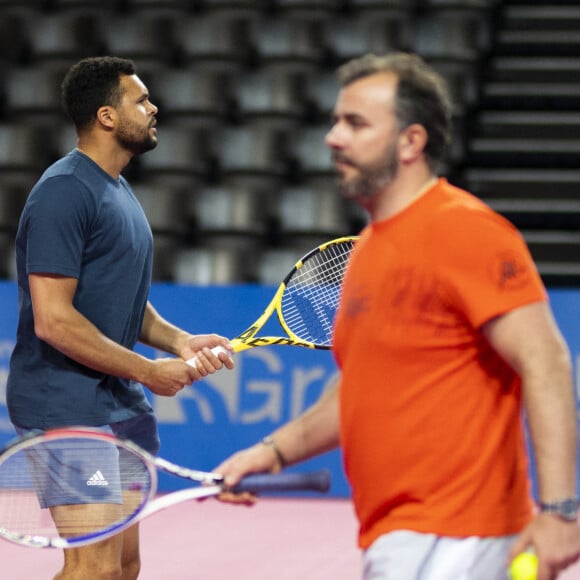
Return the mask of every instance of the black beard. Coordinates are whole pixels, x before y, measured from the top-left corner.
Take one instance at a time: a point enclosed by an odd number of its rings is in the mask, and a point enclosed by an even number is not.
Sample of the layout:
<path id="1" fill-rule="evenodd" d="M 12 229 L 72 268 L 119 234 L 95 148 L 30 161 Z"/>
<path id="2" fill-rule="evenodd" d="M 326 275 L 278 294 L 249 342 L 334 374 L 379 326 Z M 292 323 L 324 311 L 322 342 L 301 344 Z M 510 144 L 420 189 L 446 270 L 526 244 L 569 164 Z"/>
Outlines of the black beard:
<path id="1" fill-rule="evenodd" d="M 138 141 L 130 138 L 125 138 L 121 136 L 118 136 L 118 142 L 122 147 L 130 152 L 134 155 L 139 155 L 149 151 L 153 149 L 157 146 L 157 140 L 150 136 L 148 136 L 144 139 Z"/>

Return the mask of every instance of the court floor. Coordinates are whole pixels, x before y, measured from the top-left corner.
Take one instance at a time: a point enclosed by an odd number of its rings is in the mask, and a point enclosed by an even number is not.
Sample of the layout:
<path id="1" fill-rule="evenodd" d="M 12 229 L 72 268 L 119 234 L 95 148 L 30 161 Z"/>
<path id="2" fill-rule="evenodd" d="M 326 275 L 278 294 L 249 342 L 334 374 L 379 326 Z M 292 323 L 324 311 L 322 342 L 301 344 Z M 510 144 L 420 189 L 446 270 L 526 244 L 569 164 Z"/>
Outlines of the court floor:
<path id="1" fill-rule="evenodd" d="M 263 498 L 253 508 L 224 505 L 212 499 L 201 502 L 189 502 L 157 514 L 142 523 L 142 569 L 141 580 L 361 580 L 360 555 L 356 547 L 356 521 L 349 501 L 332 499 L 279 499 Z M 60 551 L 25 548 L 0 540 L 0 579 L 5 580 L 50 580 L 60 567 L 62 555 Z M 559 576 L 559 580 L 580 580 L 580 563 Z"/>
<path id="2" fill-rule="evenodd" d="M 356 524 L 351 505 L 348 500 L 322 499 L 269 499 L 263 498 L 253 507 L 223 505 L 213 499 L 202 502 L 188 502 L 157 514 L 142 523 L 142 570 L 140 580 L 355 580 L 360 579 L 360 559 L 356 544 Z M 25 548 L 0 540 L 0 579 L 5 580 L 49 580 L 60 567 L 62 556 L 59 550 Z"/>

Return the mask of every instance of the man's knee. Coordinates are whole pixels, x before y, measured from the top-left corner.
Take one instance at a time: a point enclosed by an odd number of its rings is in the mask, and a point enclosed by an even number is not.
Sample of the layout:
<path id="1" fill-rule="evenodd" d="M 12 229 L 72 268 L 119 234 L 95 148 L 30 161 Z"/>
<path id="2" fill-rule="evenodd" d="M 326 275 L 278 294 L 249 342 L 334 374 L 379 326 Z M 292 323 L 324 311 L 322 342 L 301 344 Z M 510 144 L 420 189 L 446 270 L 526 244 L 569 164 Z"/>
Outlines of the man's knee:
<path id="1" fill-rule="evenodd" d="M 65 558 L 64 566 L 60 574 L 56 576 L 54 580 L 125 580 L 121 556 L 122 552 L 122 540 L 118 537 L 114 537 L 99 543 L 79 548 L 67 549 L 64 554 Z"/>
<path id="2" fill-rule="evenodd" d="M 141 567 L 141 562 L 138 556 L 127 561 L 123 561 L 122 572 L 122 580 L 136 580 L 139 575 Z"/>
<path id="3" fill-rule="evenodd" d="M 54 576 L 54 580 L 85 580 L 89 578 L 92 580 L 125 580 L 121 566 L 109 566 L 105 565 L 101 566 L 83 566 L 82 564 L 74 567 L 70 566 L 66 566 L 58 573 Z M 126 579 L 134 577 L 126 577 Z"/>

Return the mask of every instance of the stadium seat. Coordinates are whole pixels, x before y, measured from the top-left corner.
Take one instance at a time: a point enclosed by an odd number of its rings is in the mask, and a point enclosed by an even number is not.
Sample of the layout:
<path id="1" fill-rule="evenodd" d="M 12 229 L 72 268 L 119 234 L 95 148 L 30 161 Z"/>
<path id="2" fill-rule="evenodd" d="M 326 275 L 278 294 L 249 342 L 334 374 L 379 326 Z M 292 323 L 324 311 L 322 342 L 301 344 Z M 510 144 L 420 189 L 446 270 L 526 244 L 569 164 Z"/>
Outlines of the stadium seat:
<path id="1" fill-rule="evenodd" d="M 302 179 L 308 179 L 314 177 L 331 177 L 335 175 L 334 165 L 331 158 L 331 154 L 325 143 L 325 138 L 330 128 L 328 124 L 308 126 L 303 126 L 296 136 L 293 151 L 296 160 L 298 173 Z"/>
<path id="2" fill-rule="evenodd" d="M 0 179 L 5 182 L 28 183 L 35 180 L 46 167 L 50 160 L 50 149 L 46 145 L 50 140 L 50 128 L 32 124 L 0 123 Z"/>
<path id="3" fill-rule="evenodd" d="M 6 94 L 6 113 L 11 120 L 26 122 L 36 119 L 43 119 L 56 123 L 61 123 L 65 120 L 61 102 L 60 88 L 65 72 L 63 68 L 44 65 L 27 68 L 12 68 L 7 76 L 5 88 Z"/>
<path id="4" fill-rule="evenodd" d="M 334 70 L 325 70 L 309 76 L 307 83 L 305 87 L 306 96 L 309 106 L 310 114 L 315 123 L 319 123 L 328 122 L 330 128 L 330 121 L 340 87 L 336 74 Z"/>
<path id="5" fill-rule="evenodd" d="M 312 249 L 329 240 L 325 236 L 307 235 L 300 238 L 287 241 L 283 246 L 271 248 L 263 248 L 257 264 L 257 279 L 259 283 L 266 285 L 278 286 L 294 265 L 305 255 Z"/>
<path id="6" fill-rule="evenodd" d="M 298 186 L 287 187 L 279 194 L 278 215 L 282 237 L 292 236 L 313 235 L 330 238 L 343 235 L 348 231 L 345 210 L 345 206 L 339 194 L 332 188 L 317 186 L 311 183 Z"/>
<path id="7" fill-rule="evenodd" d="M 30 44 L 27 35 L 26 17 L 23 13 L 8 11 L 7 8 L 0 19 L 0 67 L 7 65 L 14 65 L 18 66 L 26 62 L 30 56 Z M 1 3 L 0 5 L 0 11 L 3 10 Z"/>
<path id="8" fill-rule="evenodd" d="M 182 284 L 207 285 L 219 285 L 255 281 L 251 262 L 244 261 L 244 255 L 234 246 L 224 247 L 201 247 L 180 249 L 176 256 L 173 273 L 173 281 Z"/>
<path id="9" fill-rule="evenodd" d="M 325 40 L 334 63 L 339 64 L 347 60 L 369 53 L 381 54 L 399 50 L 407 50 L 412 42 L 410 13 L 406 10 L 400 9 L 385 9 L 381 11 L 350 15 L 350 14 L 327 21 L 325 29 Z"/>
<path id="10" fill-rule="evenodd" d="M 109 11 L 112 12 L 120 11 L 125 7 L 128 0 L 38 0 L 41 5 L 42 9 L 46 12 L 58 14 L 64 13 L 67 11 L 74 11 L 79 12 L 96 9 L 101 12 Z"/>
<path id="11" fill-rule="evenodd" d="M 130 14 L 136 14 L 139 12 L 159 13 L 180 15 L 181 13 L 186 12 L 193 8 L 197 2 L 194 0 L 109 0 L 112 2 L 116 2 L 121 5 L 124 11 Z"/>
<path id="12" fill-rule="evenodd" d="M 217 162 L 221 179 L 240 182 L 270 182 L 284 177 L 286 170 L 288 135 L 284 130 L 256 123 L 239 126 L 225 127 L 222 131 L 215 135 L 216 141 Z"/>
<path id="13" fill-rule="evenodd" d="M 105 47 L 102 36 L 102 32 L 96 12 L 88 11 L 74 11 L 58 13 L 45 13 L 39 12 L 27 20 L 28 29 L 26 33 L 30 46 L 30 57 L 33 62 L 52 66 L 57 65 L 69 65 L 82 58 L 101 55 L 105 53 Z"/>
<path id="14" fill-rule="evenodd" d="M 486 14 L 478 10 L 441 9 L 424 12 L 416 19 L 415 26 L 413 47 L 416 52 L 428 60 L 442 60 L 459 62 L 476 63 L 482 56 L 482 51 L 487 50 L 489 43 L 490 29 Z"/>
<path id="15" fill-rule="evenodd" d="M 0 231 L 15 234 L 23 207 L 30 190 L 24 184 L 16 182 L 2 182 L 0 179 Z"/>
<path id="16" fill-rule="evenodd" d="M 305 72 L 263 67 L 260 69 L 241 76 L 237 86 L 236 99 L 239 116 L 245 122 L 259 119 L 264 122 L 269 121 L 272 125 L 292 126 L 300 122 L 305 113 L 305 97 L 304 92 L 307 76 Z"/>
<path id="17" fill-rule="evenodd" d="M 272 4 L 275 11 L 285 16 L 292 15 L 306 17 L 329 18 L 341 10 L 341 2 L 336 0 L 273 0 Z"/>
<path id="18" fill-rule="evenodd" d="M 14 234 L 11 232 L 0 231 L 0 278 L 12 280 L 16 280 L 16 269 L 14 247 Z"/>
<path id="19" fill-rule="evenodd" d="M 144 179 L 165 180 L 170 184 L 187 186 L 196 178 L 203 178 L 207 170 L 207 158 L 204 133 L 186 126 L 166 125 L 158 128 L 158 134 L 159 142 L 156 148 L 144 155 L 134 160 L 140 166 Z"/>
<path id="20" fill-rule="evenodd" d="M 325 58 L 324 30 L 322 22 L 300 17 L 264 17 L 257 22 L 255 32 L 255 39 L 256 55 L 261 67 L 274 64 L 285 65 L 306 70 L 316 69 Z"/>
<path id="21" fill-rule="evenodd" d="M 347 0 L 347 4 L 350 11 L 360 14 L 369 11 L 398 9 L 413 10 L 416 0 Z"/>
<path id="22" fill-rule="evenodd" d="M 130 58 L 136 61 L 139 66 L 158 63 L 166 63 L 170 64 L 174 56 L 175 48 L 174 44 L 175 34 L 175 17 L 153 14 L 146 12 L 132 12 L 128 14 L 116 15 L 111 18 L 105 17 L 106 21 L 103 21 L 104 39 L 107 53 L 119 57 Z"/>
<path id="23" fill-rule="evenodd" d="M 155 234 L 159 233 L 164 234 L 185 235 L 187 231 L 187 214 L 185 210 L 188 202 L 188 196 L 192 195 L 192 191 L 180 186 L 167 185 L 158 182 L 154 184 L 142 183 L 133 184 L 132 188 L 144 211 L 151 227 Z"/>
<path id="24" fill-rule="evenodd" d="M 215 71 L 208 67 L 197 67 L 193 65 L 188 67 L 160 69 L 153 73 L 148 84 L 153 102 L 159 107 L 159 115 L 161 119 L 166 120 L 173 124 L 185 124 L 202 127 L 211 127 L 223 123 L 230 114 L 233 98 L 232 94 L 234 90 L 231 86 L 233 82 L 231 76 L 221 71 Z"/>
<path id="25" fill-rule="evenodd" d="M 176 45 L 176 58 L 185 65 L 206 63 L 216 70 L 220 69 L 235 70 L 249 62 L 252 54 L 251 31 L 253 20 L 249 17 L 232 14 L 215 14 L 210 12 L 206 14 L 184 14 L 178 24 L 175 41 Z"/>
<path id="26" fill-rule="evenodd" d="M 262 191 L 249 188 L 218 186 L 207 186 L 201 188 L 191 200 L 192 212 L 195 216 L 201 237 L 226 235 L 243 237 L 244 236 L 258 238 L 264 235 L 266 231 L 267 206 L 265 195 Z"/>
<path id="27" fill-rule="evenodd" d="M 23 11 L 31 12 L 39 9 L 43 7 L 43 5 L 46 0 L 29 0 L 25 3 L 21 0 L 0 0 L 0 11 L 11 11 L 15 10 L 20 12 Z"/>

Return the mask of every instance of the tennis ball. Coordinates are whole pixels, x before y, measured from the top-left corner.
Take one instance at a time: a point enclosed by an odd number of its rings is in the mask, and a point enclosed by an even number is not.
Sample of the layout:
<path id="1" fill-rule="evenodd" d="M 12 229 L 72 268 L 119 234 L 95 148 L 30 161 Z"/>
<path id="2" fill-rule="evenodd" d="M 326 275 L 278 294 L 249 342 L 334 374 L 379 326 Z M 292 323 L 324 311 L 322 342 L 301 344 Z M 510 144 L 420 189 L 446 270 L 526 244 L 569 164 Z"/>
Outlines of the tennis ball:
<path id="1" fill-rule="evenodd" d="M 509 568 L 509 577 L 513 580 L 537 580 L 538 560 L 536 555 L 531 552 L 525 552 L 518 555 L 512 562 Z"/>

